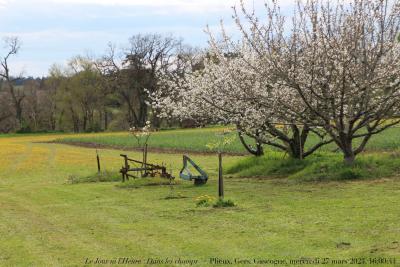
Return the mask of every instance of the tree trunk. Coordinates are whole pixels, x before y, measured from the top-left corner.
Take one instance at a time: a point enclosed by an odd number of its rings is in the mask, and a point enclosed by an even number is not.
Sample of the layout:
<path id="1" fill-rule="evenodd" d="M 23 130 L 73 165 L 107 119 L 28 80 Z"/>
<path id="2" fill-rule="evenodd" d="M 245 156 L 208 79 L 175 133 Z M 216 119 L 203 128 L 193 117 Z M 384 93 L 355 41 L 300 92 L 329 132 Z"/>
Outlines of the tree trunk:
<path id="1" fill-rule="evenodd" d="M 141 101 L 139 109 L 138 124 L 139 127 L 144 127 L 146 125 L 147 115 L 147 105 L 143 100 L 143 102 Z"/>
<path id="2" fill-rule="evenodd" d="M 55 131 L 56 129 L 56 123 L 55 112 L 53 112 L 53 113 L 50 117 L 50 127 L 51 131 Z"/>
<path id="3" fill-rule="evenodd" d="M 354 162 L 355 158 L 355 154 L 353 150 L 351 145 L 351 141 L 350 140 L 350 144 L 345 144 L 346 146 L 343 152 L 344 154 L 344 161 L 345 163 L 350 165 Z"/>
<path id="4" fill-rule="evenodd" d="M 138 127 L 138 122 L 136 114 L 134 108 L 130 102 L 128 104 L 128 118 L 129 126 L 131 127 L 136 126 L 134 127 Z"/>
<path id="5" fill-rule="evenodd" d="M 88 131 L 89 130 L 92 132 L 96 130 L 95 127 L 94 111 L 93 110 L 89 110 L 88 113 L 88 117 L 89 127 Z"/>
<path id="6" fill-rule="evenodd" d="M 152 128 L 159 129 L 161 125 L 161 120 L 157 115 L 156 111 L 153 108 L 152 119 Z"/>
<path id="7" fill-rule="evenodd" d="M 70 107 L 72 121 L 73 123 L 74 132 L 76 133 L 79 132 L 80 129 L 79 124 L 79 118 L 75 113 L 72 107 Z"/>
<path id="8" fill-rule="evenodd" d="M 87 130 L 87 115 L 85 114 L 83 118 L 83 132 L 86 132 Z"/>
<path id="9" fill-rule="evenodd" d="M 104 130 L 106 131 L 108 128 L 108 114 L 106 108 L 104 111 Z"/>
<path id="10" fill-rule="evenodd" d="M 66 110 L 62 109 L 58 117 L 58 122 L 57 120 L 58 125 L 58 129 L 62 129 L 63 121 L 63 119 L 65 111 Z"/>
<path id="11" fill-rule="evenodd" d="M 303 159 L 303 156 L 300 147 L 301 145 L 299 141 L 300 140 L 292 139 L 291 140 L 288 147 L 288 152 L 292 158 L 299 159 Z"/>
<path id="12" fill-rule="evenodd" d="M 354 153 L 351 155 L 345 155 L 344 158 L 344 162 L 349 165 L 352 165 L 354 163 L 355 157 Z"/>
<path id="13" fill-rule="evenodd" d="M 50 126 L 52 131 L 55 131 L 56 129 L 56 123 L 57 119 L 56 117 L 57 111 L 56 113 L 57 108 L 57 105 L 53 104 L 52 107 L 52 111 L 50 117 Z"/>
<path id="14" fill-rule="evenodd" d="M 288 145 L 288 151 L 291 156 L 292 157 L 298 159 L 304 159 L 304 145 L 309 133 L 309 128 L 306 126 L 303 127 L 302 132 L 296 125 L 292 125 L 291 127 L 292 129 L 293 135 Z"/>
<path id="15" fill-rule="evenodd" d="M 24 97 L 25 96 L 19 97 L 17 97 L 14 86 L 13 86 L 12 82 L 8 79 L 7 78 L 8 88 L 9 86 L 9 91 L 11 95 L 13 102 L 16 114 L 16 119 L 18 123 L 18 128 L 20 129 L 25 126 L 23 124 L 22 105 L 22 101 Z"/>
<path id="16" fill-rule="evenodd" d="M 351 165 L 354 161 L 355 159 L 355 155 L 352 144 L 352 137 L 350 137 L 346 134 L 342 133 L 340 137 L 341 145 L 342 146 L 340 146 L 343 152 L 344 156 L 344 162 Z"/>
<path id="17" fill-rule="evenodd" d="M 20 128 L 24 127 L 22 113 L 22 109 L 20 105 L 21 104 L 16 104 L 15 109 L 16 107 L 16 117 L 19 125 L 19 129 Z"/>
<path id="18" fill-rule="evenodd" d="M 254 148 L 247 144 L 243 136 L 243 135 L 239 130 L 238 132 L 239 140 L 240 140 L 242 144 L 249 153 L 255 156 L 260 156 L 264 155 L 264 151 L 261 143 L 255 138 L 254 138 L 256 143 L 256 147 Z"/>

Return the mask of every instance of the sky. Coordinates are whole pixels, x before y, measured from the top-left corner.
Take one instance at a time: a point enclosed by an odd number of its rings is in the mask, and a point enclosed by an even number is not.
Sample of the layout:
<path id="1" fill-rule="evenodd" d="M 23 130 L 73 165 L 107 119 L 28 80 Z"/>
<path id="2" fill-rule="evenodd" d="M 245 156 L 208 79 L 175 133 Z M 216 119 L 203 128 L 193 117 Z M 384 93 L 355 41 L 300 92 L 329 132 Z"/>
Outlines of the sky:
<path id="1" fill-rule="evenodd" d="M 64 64 L 72 57 L 81 54 L 101 55 L 106 49 L 108 43 L 111 42 L 122 48 L 127 44 L 129 37 L 139 33 L 151 33 L 172 34 L 177 37 L 182 37 L 186 43 L 196 46 L 206 47 L 208 38 L 204 30 L 207 24 L 217 34 L 221 18 L 226 28 L 234 34 L 235 26 L 232 16 L 232 6 L 239 4 L 239 0 L 0 0 L 0 39 L 9 36 L 18 36 L 22 43 L 20 53 L 10 62 L 13 73 L 23 72 L 24 76 L 31 76 L 38 77 L 47 75 L 49 67 L 54 63 Z M 261 9 L 265 0 L 244 0 L 249 8 Z M 4 55 L 4 48 L 0 46 L 0 55 Z"/>

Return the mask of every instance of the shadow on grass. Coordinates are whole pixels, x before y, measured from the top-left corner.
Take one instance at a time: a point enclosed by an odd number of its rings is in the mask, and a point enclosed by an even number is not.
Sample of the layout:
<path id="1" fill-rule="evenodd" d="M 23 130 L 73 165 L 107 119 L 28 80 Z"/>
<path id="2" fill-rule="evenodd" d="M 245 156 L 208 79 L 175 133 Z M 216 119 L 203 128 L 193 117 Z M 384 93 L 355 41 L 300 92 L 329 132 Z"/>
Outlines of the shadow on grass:
<path id="1" fill-rule="evenodd" d="M 110 182 L 120 182 L 120 183 L 116 185 L 117 188 L 126 189 L 138 188 L 144 186 L 173 186 L 181 184 L 179 180 L 174 180 L 176 179 L 171 180 L 166 178 L 156 177 L 136 178 L 132 178 L 122 184 L 121 179 L 121 174 L 118 172 L 109 172 L 105 171 L 107 172 L 96 173 L 92 175 L 81 177 L 73 175 L 70 175 L 67 180 L 67 184 L 93 183 Z"/>
<path id="2" fill-rule="evenodd" d="M 171 180 L 166 178 L 156 177 L 148 177 L 144 178 L 140 178 L 130 179 L 130 180 L 120 184 L 116 185 L 117 188 L 124 189 L 132 189 L 139 188 L 145 186 L 172 186 L 179 185 L 181 181 L 175 179 Z"/>

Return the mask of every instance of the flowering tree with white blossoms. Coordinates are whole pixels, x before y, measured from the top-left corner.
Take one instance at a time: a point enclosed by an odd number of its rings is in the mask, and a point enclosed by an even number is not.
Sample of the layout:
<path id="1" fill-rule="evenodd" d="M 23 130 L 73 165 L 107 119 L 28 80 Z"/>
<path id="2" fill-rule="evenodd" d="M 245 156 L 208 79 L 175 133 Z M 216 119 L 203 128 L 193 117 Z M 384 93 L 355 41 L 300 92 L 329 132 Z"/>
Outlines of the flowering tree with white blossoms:
<path id="1" fill-rule="evenodd" d="M 297 121 L 315 127 L 322 127 L 343 153 L 345 162 L 352 163 L 356 155 L 362 152 L 371 137 L 400 122 L 399 116 L 400 96 L 400 44 L 398 40 L 400 25 L 400 0 L 364 0 L 340 1 L 308 0 L 310 1 L 298 1 L 292 20 L 287 24 L 275 0 L 271 5 L 266 4 L 268 23 L 260 24 L 259 19 L 251 12 L 247 12 L 243 7 L 241 14 L 245 14 L 246 22 L 250 24 L 249 30 L 245 28 L 239 18 L 238 12 L 235 12 L 238 25 L 246 42 L 263 62 L 260 66 L 275 82 L 272 86 L 283 92 L 289 91 L 297 96 L 292 99 L 300 99 L 309 111 L 305 114 L 298 111 L 298 107 L 290 102 L 280 101 L 279 105 Z M 357 146 L 352 143 L 357 138 L 362 139 Z"/>
<path id="2" fill-rule="evenodd" d="M 235 43 L 229 39 L 222 28 L 223 40 L 218 43 L 210 33 L 210 49 L 204 60 L 202 69 L 193 72 L 189 70 L 183 75 L 172 75 L 168 73 L 161 81 L 163 95 L 154 95 L 154 105 L 163 111 L 160 115 L 182 118 L 180 119 L 209 120 L 219 123 L 236 125 L 240 139 L 247 150 L 257 156 L 262 155 L 262 144 L 270 145 L 287 152 L 295 158 L 304 158 L 332 140 L 322 140 L 307 151 L 304 151 L 304 145 L 311 130 L 323 137 L 319 132 L 305 124 L 296 124 L 291 115 L 281 109 L 279 98 L 296 103 L 300 112 L 306 112 L 307 108 L 297 99 L 291 99 L 294 95 L 289 91 L 284 95 L 271 86 L 270 75 L 262 70 L 263 62 L 247 43 Z M 252 147 L 245 142 L 244 135 L 252 137 L 256 142 L 256 146 Z"/>
<path id="3" fill-rule="evenodd" d="M 265 24 L 252 12 L 248 12 L 242 2 L 240 10 L 234 9 L 234 17 L 242 36 L 241 42 L 233 42 L 222 29 L 222 40 L 218 41 L 210 34 L 210 53 L 203 70 L 187 74 L 183 78 L 164 80 L 174 97 L 158 101 L 159 105 L 166 107 L 165 112 L 176 116 L 211 117 L 216 121 L 236 124 L 240 132 L 255 137 L 260 142 L 289 151 L 292 156 L 303 158 L 328 142 L 334 142 L 343 153 L 346 162 L 353 162 L 356 155 L 362 152 L 371 137 L 400 122 L 398 109 L 400 105 L 400 44 L 398 40 L 400 25 L 400 0 L 337 0 L 333 1 L 319 0 L 297 0 L 293 15 L 289 20 L 282 13 L 276 0 L 265 3 L 267 18 Z M 304 144 L 310 131 L 321 137 L 321 141 L 309 151 L 304 152 Z M 354 145 L 353 140 L 360 138 L 359 145 Z"/>
<path id="4" fill-rule="evenodd" d="M 146 121 L 145 126 L 143 127 L 132 127 L 129 129 L 129 133 L 135 138 L 138 147 L 144 149 L 148 143 L 148 141 L 151 135 L 151 125 L 150 121 Z"/>

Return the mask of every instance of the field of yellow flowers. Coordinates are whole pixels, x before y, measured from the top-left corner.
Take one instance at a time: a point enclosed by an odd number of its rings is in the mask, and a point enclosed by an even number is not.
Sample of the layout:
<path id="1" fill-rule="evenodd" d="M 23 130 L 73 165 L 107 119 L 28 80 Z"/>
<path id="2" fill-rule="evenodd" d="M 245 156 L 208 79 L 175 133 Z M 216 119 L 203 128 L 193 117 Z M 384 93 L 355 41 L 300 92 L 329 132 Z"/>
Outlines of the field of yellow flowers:
<path id="1" fill-rule="evenodd" d="M 238 266 L 247 261 L 254 263 L 270 260 L 281 260 L 289 264 L 290 260 L 323 258 L 340 259 L 381 257 L 388 258 L 400 258 L 400 229 L 398 221 L 400 210 L 400 181 L 394 178 L 375 181 L 312 183 L 295 184 L 276 180 L 226 178 L 225 183 L 225 196 L 235 201 L 236 206 L 228 208 L 215 208 L 211 205 L 195 205 L 200 200 L 214 201 L 217 194 L 216 171 L 217 159 L 212 155 L 205 156 L 197 155 L 193 156 L 196 162 L 209 172 L 211 180 L 203 187 L 194 187 L 191 183 L 183 181 L 175 186 L 160 186 L 120 187 L 121 182 L 85 183 L 69 184 L 70 177 L 83 177 L 95 174 L 97 170 L 95 149 L 47 143 L 65 135 L 24 135 L 19 136 L 0 136 L 0 266 L 92 266 L 101 264 L 107 266 L 119 261 L 121 265 L 136 262 L 136 267 L 158 262 L 158 266 L 174 266 L 196 262 L 198 267 L 208 265 L 213 258 L 229 261 Z M 176 177 L 182 164 L 182 154 L 157 154 L 151 153 L 148 161 L 167 164 Z M 102 168 L 114 174 L 121 167 L 122 161 L 117 150 L 100 150 Z M 239 157 L 226 157 L 223 162 L 227 165 L 235 162 Z M 139 158 L 139 153 L 129 152 L 130 156 Z"/>

